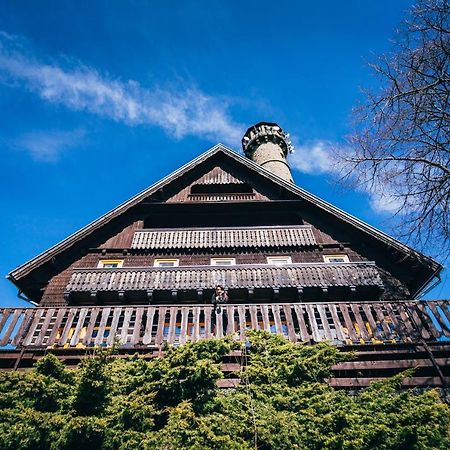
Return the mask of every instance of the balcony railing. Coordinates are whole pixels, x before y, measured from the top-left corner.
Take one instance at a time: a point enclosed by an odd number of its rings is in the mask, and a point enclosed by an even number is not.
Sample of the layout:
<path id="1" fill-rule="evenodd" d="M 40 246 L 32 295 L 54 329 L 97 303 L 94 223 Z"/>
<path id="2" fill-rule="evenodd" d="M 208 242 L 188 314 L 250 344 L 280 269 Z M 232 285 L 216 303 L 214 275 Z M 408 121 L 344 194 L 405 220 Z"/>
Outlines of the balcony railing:
<path id="1" fill-rule="evenodd" d="M 121 291 L 178 290 L 195 290 L 212 289 L 219 284 L 225 286 L 229 289 L 287 288 L 291 287 L 296 288 L 319 287 L 325 289 L 338 286 L 344 287 L 373 286 L 382 287 L 383 284 L 378 271 L 374 263 L 340 263 L 336 264 L 322 263 L 316 263 L 292 264 L 280 266 L 260 265 L 241 265 L 221 267 L 211 266 L 196 266 L 153 268 L 75 269 L 66 288 L 66 293 L 83 292 Z"/>
<path id="2" fill-rule="evenodd" d="M 398 301 L 392 302 L 262 304 L 242 305 L 230 304 L 217 311 L 210 305 L 170 306 L 148 306 L 35 308 L 12 308 L 0 309 L 0 347 L 45 348 L 79 348 L 99 346 L 108 347 L 117 341 L 122 346 L 130 348 L 159 348 L 166 344 L 176 345 L 205 338 L 222 337 L 225 333 L 243 340 L 248 329 L 259 329 L 284 336 L 294 342 L 312 342 L 329 341 L 335 344 L 371 344 L 433 342 L 450 339 L 450 301 Z"/>
<path id="3" fill-rule="evenodd" d="M 159 229 L 151 230 L 142 230 L 135 232 L 131 246 L 134 249 L 165 249 L 188 248 L 192 249 L 209 248 L 226 248 L 239 247 L 243 248 L 266 247 L 284 247 L 311 246 L 317 244 L 311 226 L 285 226 L 283 227 L 239 228 L 190 229 L 176 230 Z"/>

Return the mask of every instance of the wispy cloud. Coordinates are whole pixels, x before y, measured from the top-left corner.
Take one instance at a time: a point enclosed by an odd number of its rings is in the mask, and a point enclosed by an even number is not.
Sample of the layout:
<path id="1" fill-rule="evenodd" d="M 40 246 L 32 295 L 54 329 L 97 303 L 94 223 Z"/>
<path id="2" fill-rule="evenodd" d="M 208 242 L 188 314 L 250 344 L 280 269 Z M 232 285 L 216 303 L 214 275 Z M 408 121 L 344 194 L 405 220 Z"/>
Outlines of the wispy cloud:
<path id="1" fill-rule="evenodd" d="M 229 113 L 227 101 L 223 98 L 217 98 L 206 94 L 194 87 L 171 90 L 159 88 L 145 88 L 135 81 L 125 81 L 111 77 L 79 62 L 62 58 L 56 61 L 50 61 L 46 58 L 36 58 L 29 49 L 26 42 L 19 37 L 0 32 L 0 82 L 19 85 L 38 95 L 45 101 L 61 105 L 73 110 L 85 111 L 120 122 L 135 125 L 146 124 L 160 127 L 173 137 L 180 138 L 189 135 L 193 135 L 237 145 L 245 127 L 233 120 Z"/>
<path id="2" fill-rule="evenodd" d="M 297 139 L 294 137 L 292 138 L 294 145 L 294 153 L 290 157 L 290 163 L 293 168 L 301 172 L 310 174 L 333 173 L 337 172 L 335 163 L 333 164 L 331 149 L 334 145 L 330 142 L 317 140 L 308 142 L 302 144 L 296 144 Z"/>
<path id="3" fill-rule="evenodd" d="M 77 130 L 67 131 L 54 130 L 33 132 L 25 135 L 13 142 L 14 147 L 29 152 L 34 160 L 46 162 L 55 162 L 59 160 L 62 154 L 71 149 L 79 146 L 85 135 L 85 131 L 81 129 Z"/>
<path id="4" fill-rule="evenodd" d="M 176 139 L 191 135 L 223 142 L 239 148 L 239 143 L 245 127 L 233 119 L 230 112 L 230 105 L 225 98 L 213 97 L 192 86 L 180 88 L 145 87 L 133 80 L 125 81 L 100 72 L 94 68 L 66 57 L 51 59 L 45 56 L 39 57 L 31 50 L 28 42 L 19 36 L 11 35 L 0 31 L 0 83 L 21 87 L 27 89 L 47 102 L 64 106 L 72 110 L 83 111 L 116 121 L 134 125 L 150 125 L 160 127 Z M 79 131 L 48 131 L 27 134 L 17 141 L 16 145 L 28 151 L 37 160 L 51 162 L 57 161 L 61 154 L 78 144 L 83 133 Z M 337 177 L 340 173 L 340 167 L 333 158 L 331 150 L 335 144 L 326 141 L 318 140 L 295 146 L 296 151 L 290 158 L 291 167 L 307 174 L 329 174 Z M 368 192 L 372 207 L 379 212 L 394 212 L 398 205 L 393 196 L 379 187 L 368 188 L 361 186 L 355 186 L 359 190 Z"/>
<path id="5" fill-rule="evenodd" d="M 290 157 L 290 164 L 292 168 L 301 172 L 313 175 L 328 174 L 335 178 L 341 178 L 346 171 L 339 160 L 334 155 L 338 153 L 342 154 L 347 153 L 351 153 L 351 148 L 332 142 L 321 140 L 312 141 L 301 144 L 296 144 L 297 139 L 293 137 L 295 151 Z M 366 183 L 354 184 L 353 187 L 358 191 L 368 195 L 370 204 L 373 210 L 379 213 L 394 213 L 399 210 L 401 203 L 398 197 L 383 184 L 374 182 L 372 183 Z"/>

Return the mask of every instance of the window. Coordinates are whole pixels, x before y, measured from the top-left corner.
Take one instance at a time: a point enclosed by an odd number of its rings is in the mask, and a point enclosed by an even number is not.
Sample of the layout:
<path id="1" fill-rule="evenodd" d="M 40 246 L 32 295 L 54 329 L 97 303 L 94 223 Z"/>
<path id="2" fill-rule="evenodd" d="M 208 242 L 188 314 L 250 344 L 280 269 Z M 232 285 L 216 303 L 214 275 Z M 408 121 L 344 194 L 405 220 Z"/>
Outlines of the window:
<path id="1" fill-rule="evenodd" d="M 216 266 L 222 266 L 235 265 L 236 263 L 235 258 L 211 258 L 211 265 Z"/>
<path id="2" fill-rule="evenodd" d="M 272 257 L 267 257 L 267 263 L 273 265 L 281 265 L 290 264 L 293 262 L 292 261 L 290 256 L 270 256 Z"/>
<path id="3" fill-rule="evenodd" d="M 330 263 L 348 263 L 349 261 L 349 259 L 347 255 L 324 255 L 323 257 L 325 262 Z"/>
<path id="4" fill-rule="evenodd" d="M 121 268 L 123 265 L 123 260 L 100 260 L 97 267 L 100 268 Z"/>
<path id="5" fill-rule="evenodd" d="M 155 259 L 154 264 L 155 267 L 175 267 L 179 266 L 179 260 L 177 259 Z"/>

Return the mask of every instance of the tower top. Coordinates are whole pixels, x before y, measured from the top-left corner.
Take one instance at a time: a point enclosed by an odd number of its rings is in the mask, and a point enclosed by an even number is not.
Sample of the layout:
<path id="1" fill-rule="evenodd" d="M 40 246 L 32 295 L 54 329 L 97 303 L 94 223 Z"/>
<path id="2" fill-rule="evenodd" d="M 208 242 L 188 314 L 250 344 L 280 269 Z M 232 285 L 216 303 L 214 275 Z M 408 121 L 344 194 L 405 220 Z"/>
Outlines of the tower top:
<path id="1" fill-rule="evenodd" d="M 242 140 L 242 145 L 244 153 L 248 158 L 259 164 L 276 175 L 290 182 L 293 182 L 291 171 L 286 159 L 288 153 L 292 151 L 292 145 L 289 139 L 289 135 L 285 133 L 278 124 L 269 122 L 260 122 L 247 129 Z"/>
<path id="2" fill-rule="evenodd" d="M 242 144 L 245 155 L 251 159 L 251 156 L 256 147 L 263 143 L 270 141 L 278 145 L 282 148 L 285 158 L 288 153 L 292 151 L 293 147 L 289 139 L 289 135 L 285 133 L 279 125 L 275 123 L 267 122 L 262 121 L 248 128 L 243 137 Z"/>

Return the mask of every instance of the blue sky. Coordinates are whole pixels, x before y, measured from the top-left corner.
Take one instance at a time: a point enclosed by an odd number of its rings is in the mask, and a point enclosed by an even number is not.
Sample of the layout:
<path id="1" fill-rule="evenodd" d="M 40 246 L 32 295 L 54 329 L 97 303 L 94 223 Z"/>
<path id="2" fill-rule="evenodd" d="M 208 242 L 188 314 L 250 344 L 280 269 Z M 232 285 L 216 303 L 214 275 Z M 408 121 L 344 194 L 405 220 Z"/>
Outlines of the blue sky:
<path id="1" fill-rule="evenodd" d="M 351 130 L 350 110 L 362 97 L 361 88 L 374 86 L 376 82 L 367 66 L 376 54 L 389 50 L 393 32 L 411 1 L 277 1 L 122 1 L 25 1 L 3 0 L 0 4 L 0 142 L 1 196 L 3 219 L 0 224 L 3 240 L 0 273 L 5 274 L 220 141 L 240 151 L 240 139 L 247 127 L 261 120 L 275 121 L 291 134 L 297 150 L 291 159 L 297 184 L 387 232 L 390 206 L 375 197 L 340 189 L 335 186 L 327 152 L 331 145 L 345 145 L 345 137 Z M 0 305 L 19 305 L 14 287 L 4 279 L 0 284 Z M 435 289 L 428 297 L 450 297 L 450 285 L 449 281 Z"/>

